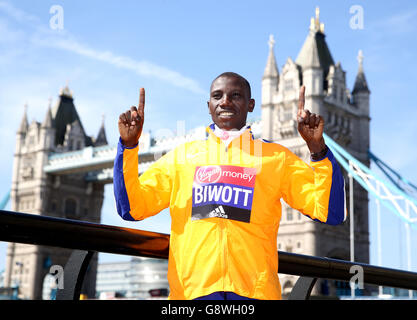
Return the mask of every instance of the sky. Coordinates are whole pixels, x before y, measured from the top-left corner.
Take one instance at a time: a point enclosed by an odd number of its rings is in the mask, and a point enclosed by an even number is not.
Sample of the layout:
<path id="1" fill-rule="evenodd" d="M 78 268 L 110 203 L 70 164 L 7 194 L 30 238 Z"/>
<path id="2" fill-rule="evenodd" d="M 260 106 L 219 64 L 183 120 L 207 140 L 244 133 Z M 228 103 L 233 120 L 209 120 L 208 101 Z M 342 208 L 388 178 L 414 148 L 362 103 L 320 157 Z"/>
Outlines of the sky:
<path id="1" fill-rule="evenodd" d="M 210 123 L 206 104 L 211 80 L 224 71 L 233 71 L 241 74 L 250 81 L 256 106 L 249 120 L 260 119 L 261 80 L 268 54 L 268 38 L 271 33 L 275 38 L 275 53 L 279 71 L 289 56 L 295 60 L 307 36 L 311 17 L 315 16 L 315 7 L 320 6 L 320 19 L 325 25 L 326 40 L 335 62 L 339 61 L 346 72 L 347 86 L 352 89 L 358 66 L 358 49 L 363 51 L 365 73 L 371 93 L 371 150 L 411 182 L 417 183 L 417 150 L 416 135 L 417 103 L 415 99 L 417 76 L 416 52 L 417 8 L 415 1 L 398 1 L 387 3 L 372 1 L 243 1 L 188 1 L 184 0 L 126 1 L 73 0 L 69 1 L 0 0 L 0 148 L 2 152 L 0 159 L 0 199 L 10 190 L 16 133 L 26 104 L 29 121 L 43 122 L 49 103 L 56 104 L 60 89 L 67 84 L 73 93 L 75 104 L 87 134 L 96 137 L 104 115 L 107 137 L 110 144 L 116 144 L 118 139 L 117 122 L 119 114 L 137 103 L 139 88 L 146 88 L 145 130 L 157 136 L 167 132 L 175 133 L 179 122 L 184 123 L 187 130 Z M 407 269 L 407 254 L 404 226 L 399 219 L 387 210 L 382 211 L 382 266 Z M 169 233 L 169 214 L 165 211 L 156 216 L 141 222 L 124 222 L 118 217 L 115 209 L 112 186 L 106 184 L 101 223 Z M 374 200 L 370 196 L 370 264 L 378 264 L 376 217 Z M 417 230 L 411 233 L 411 270 L 417 272 Z M 352 19 L 358 12 L 357 5 L 363 14 L 363 26 L 352 28 Z M 131 257 L 100 254 L 100 261 L 125 260 Z M 6 244 L 0 242 L 0 271 L 4 269 Z"/>

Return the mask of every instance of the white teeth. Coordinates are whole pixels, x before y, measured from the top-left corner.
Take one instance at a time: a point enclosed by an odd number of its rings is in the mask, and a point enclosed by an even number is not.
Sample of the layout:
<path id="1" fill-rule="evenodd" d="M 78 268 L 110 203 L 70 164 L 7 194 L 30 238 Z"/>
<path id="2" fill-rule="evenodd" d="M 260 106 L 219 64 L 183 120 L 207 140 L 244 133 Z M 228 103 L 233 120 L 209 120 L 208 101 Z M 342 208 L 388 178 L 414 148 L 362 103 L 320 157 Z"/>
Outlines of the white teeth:
<path id="1" fill-rule="evenodd" d="M 221 112 L 220 115 L 225 116 L 231 116 L 235 114 L 231 112 L 230 112 Z"/>

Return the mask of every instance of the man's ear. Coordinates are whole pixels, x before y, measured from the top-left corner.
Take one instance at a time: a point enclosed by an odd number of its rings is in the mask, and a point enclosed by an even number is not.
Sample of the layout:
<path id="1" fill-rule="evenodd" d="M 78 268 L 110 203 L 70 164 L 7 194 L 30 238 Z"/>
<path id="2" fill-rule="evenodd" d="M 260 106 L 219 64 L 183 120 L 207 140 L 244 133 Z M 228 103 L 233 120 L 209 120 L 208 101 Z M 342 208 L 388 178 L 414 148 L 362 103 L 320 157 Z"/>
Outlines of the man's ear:
<path id="1" fill-rule="evenodd" d="M 210 110 L 209 101 L 207 101 L 207 105 L 209 113 L 210 114 L 211 114 Z"/>
<path id="2" fill-rule="evenodd" d="M 250 99 L 249 104 L 248 112 L 253 112 L 255 105 L 255 101 L 254 99 Z"/>

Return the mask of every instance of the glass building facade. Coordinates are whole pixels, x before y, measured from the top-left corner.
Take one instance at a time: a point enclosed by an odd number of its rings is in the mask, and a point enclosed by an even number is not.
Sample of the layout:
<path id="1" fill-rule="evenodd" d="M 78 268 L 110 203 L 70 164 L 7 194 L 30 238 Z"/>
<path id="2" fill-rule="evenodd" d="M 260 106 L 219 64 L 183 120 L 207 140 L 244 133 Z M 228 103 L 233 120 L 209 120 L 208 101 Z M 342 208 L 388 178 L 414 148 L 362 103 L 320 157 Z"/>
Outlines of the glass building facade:
<path id="1" fill-rule="evenodd" d="M 130 261 L 124 262 L 120 262 L 98 263 L 96 287 L 96 297 L 100 299 L 125 298 L 128 299 L 148 299 L 157 296 L 161 298 L 166 297 L 169 293 L 169 287 L 167 278 L 168 260 L 157 259 L 138 257 L 134 257 Z"/>

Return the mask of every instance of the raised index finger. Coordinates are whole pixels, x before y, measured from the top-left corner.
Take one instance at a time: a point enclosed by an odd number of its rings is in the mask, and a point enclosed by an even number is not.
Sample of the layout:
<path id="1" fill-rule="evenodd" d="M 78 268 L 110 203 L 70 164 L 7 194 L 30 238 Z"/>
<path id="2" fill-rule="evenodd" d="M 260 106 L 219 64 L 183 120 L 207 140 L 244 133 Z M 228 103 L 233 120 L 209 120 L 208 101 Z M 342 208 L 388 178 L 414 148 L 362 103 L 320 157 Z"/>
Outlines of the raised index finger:
<path id="1" fill-rule="evenodd" d="M 144 88 L 140 88 L 139 100 L 138 111 L 139 115 L 143 117 L 145 104 L 145 90 Z"/>
<path id="2" fill-rule="evenodd" d="M 300 112 L 304 111 L 305 99 L 305 86 L 303 85 L 300 89 L 299 97 L 299 101 L 298 110 Z"/>

